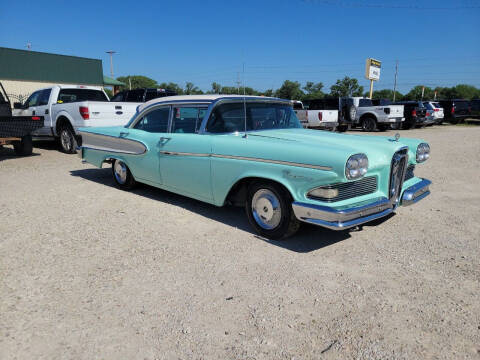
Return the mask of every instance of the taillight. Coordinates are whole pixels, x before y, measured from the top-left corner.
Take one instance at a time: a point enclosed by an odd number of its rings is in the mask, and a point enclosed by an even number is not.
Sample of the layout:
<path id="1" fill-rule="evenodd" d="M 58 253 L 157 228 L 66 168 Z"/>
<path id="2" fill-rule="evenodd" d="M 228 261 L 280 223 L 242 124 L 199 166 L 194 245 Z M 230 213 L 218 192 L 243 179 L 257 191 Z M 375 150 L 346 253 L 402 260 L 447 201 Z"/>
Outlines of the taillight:
<path id="1" fill-rule="evenodd" d="M 417 115 L 416 109 L 413 109 L 412 112 L 412 117 L 416 117 Z"/>
<path id="2" fill-rule="evenodd" d="M 90 119 L 89 118 L 89 108 L 84 106 L 80 106 L 79 109 L 80 114 L 84 120 Z"/>
<path id="3" fill-rule="evenodd" d="M 430 116 L 431 115 L 429 111 L 427 111 L 426 114 L 426 116 Z"/>
<path id="4" fill-rule="evenodd" d="M 31 119 L 32 120 L 38 120 L 36 121 L 40 120 L 40 117 L 36 116 L 32 116 Z"/>
<path id="5" fill-rule="evenodd" d="M 322 121 L 323 117 L 323 115 L 321 111 L 320 113 L 319 111 L 318 116 L 319 121 Z"/>
<path id="6" fill-rule="evenodd" d="M 455 112 L 455 108 L 453 105 L 451 109 L 451 114 L 454 114 Z"/>
<path id="7" fill-rule="evenodd" d="M 435 108 L 434 111 L 437 112 L 440 110 L 437 108 Z"/>
<path id="8" fill-rule="evenodd" d="M 471 107 L 469 105 L 468 110 L 468 112 L 471 113 Z"/>

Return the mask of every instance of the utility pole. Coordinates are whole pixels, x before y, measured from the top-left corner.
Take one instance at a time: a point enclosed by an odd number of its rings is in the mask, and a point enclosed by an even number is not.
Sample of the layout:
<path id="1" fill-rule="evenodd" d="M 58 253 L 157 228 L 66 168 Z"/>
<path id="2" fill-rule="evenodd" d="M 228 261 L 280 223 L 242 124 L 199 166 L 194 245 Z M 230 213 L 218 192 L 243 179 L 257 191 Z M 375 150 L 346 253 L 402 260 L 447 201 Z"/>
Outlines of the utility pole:
<path id="1" fill-rule="evenodd" d="M 112 79 L 114 78 L 113 65 L 113 54 L 117 53 L 116 52 L 111 50 L 110 51 L 106 51 L 106 53 L 110 54 L 110 72 Z"/>
<path id="2" fill-rule="evenodd" d="M 396 94 L 397 81 L 398 67 L 398 60 L 396 60 L 395 73 L 394 87 L 393 92 L 393 102 L 395 102 Z"/>

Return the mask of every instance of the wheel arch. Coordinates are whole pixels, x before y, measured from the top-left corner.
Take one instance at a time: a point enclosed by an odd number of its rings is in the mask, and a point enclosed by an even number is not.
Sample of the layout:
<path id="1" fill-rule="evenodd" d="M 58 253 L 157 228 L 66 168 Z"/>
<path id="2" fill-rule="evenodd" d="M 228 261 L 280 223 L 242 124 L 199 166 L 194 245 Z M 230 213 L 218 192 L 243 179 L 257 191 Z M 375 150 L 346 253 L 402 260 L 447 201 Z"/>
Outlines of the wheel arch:
<path id="1" fill-rule="evenodd" d="M 68 114 L 61 112 L 57 117 L 55 123 L 55 135 L 58 136 L 59 134 L 60 129 L 64 126 L 68 126 L 72 128 L 73 131 L 74 129 L 72 124 L 72 120 L 68 115 Z"/>
<path id="2" fill-rule="evenodd" d="M 235 206 L 243 206 L 246 200 L 247 194 L 247 190 L 250 185 L 255 182 L 266 182 L 275 184 L 280 186 L 290 197 L 293 201 L 293 192 L 291 186 L 286 182 L 274 177 L 268 177 L 264 175 L 260 174 L 249 174 L 241 177 L 237 179 L 229 189 L 226 195 L 221 202 L 223 204 L 231 204 Z"/>
<path id="3" fill-rule="evenodd" d="M 363 123 L 364 119 L 369 118 L 373 118 L 377 123 L 378 121 L 378 119 L 375 113 L 371 112 L 367 112 L 363 114 L 362 114 L 359 119 L 361 123 L 362 121 Z"/>

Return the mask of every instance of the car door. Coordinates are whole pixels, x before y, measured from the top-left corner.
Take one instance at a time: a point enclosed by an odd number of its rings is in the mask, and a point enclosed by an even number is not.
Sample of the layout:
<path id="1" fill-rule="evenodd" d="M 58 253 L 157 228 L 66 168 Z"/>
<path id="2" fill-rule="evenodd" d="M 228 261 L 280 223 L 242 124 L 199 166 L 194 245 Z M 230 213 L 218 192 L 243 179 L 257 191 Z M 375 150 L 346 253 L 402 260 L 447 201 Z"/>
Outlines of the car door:
<path id="1" fill-rule="evenodd" d="M 39 97 L 41 93 L 41 90 L 32 93 L 25 102 L 22 109 L 18 114 L 20 116 L 29 116 L 36 115 L 36 107 L 38 104 Z"/>
<path id="2" fill-rule="evenodd" d="M 163 184 L 174 191 L 205 201 L 212 201 L 211 178 L 211 172 L 210 168 L 211 162 L 211 136 L 197 134 L 201 123 L 208 107 L 199 106 L 184 105 L 186 106 L 173 106 L 171 118 L 171 130 L 167 137 L 160 145 L 159 157 L 160 159 L 160 171 Z"/>
<path id="3" fill-rule="evenodd" d="M 51 126 L 52 128 L 51 111 L 49 101 L 52 89 L 45 89 L 40 92 L 38 98 L 37 105 L 35 109 L 35 115 L 42 116 L 44 117 L 44 127 L 37 130 L 34 134 L 44 136 L 52 136 Z"/>
<path id="4" fill-rule="evenodd" d="M 147 149 L 146 153 L 142 155 L 130 155 L 126 161 L 134 177 L 139 181 L 149 183 L 153 185 L 161 185 L 163 182 L 160 169 L 160 165 L 159 152 L 163 143 L 169 138 L 170 134 L 168 133 L 170 113 L 170 106 L 167 105 L 154 108 L 140 115 L 140 119 L 134 121 L 132 127 L 122 129 L 119 134 L 119 145 L 122 139 L 129 140 L 138 141 L 146 145 Z"/>

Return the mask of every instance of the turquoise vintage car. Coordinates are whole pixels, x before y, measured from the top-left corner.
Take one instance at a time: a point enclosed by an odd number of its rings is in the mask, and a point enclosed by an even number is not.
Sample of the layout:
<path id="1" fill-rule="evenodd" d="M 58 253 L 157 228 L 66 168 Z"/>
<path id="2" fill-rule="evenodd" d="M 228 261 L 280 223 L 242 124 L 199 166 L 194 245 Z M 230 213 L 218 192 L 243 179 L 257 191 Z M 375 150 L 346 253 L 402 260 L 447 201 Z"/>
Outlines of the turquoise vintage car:
<path id="1" fill-rule="evenodd" d="M 414 176 L 415 166 L 429 159 L 430 146 L 421 140 L 352 135 L 302 129 L 289 101 L 275 98 L 221 95 L 192 95 L 161 98 L 143 104 L 125 127 L 80 128 L 83 144 L 79 152 L 83 160 L 100 168 L 105 163 L 112 164 L 113 177 L 120 188 L 129 189 L 140 182 L 219 206 L 231 204 L 245 207 L 249 222 L 258 233 L 268 238 L 279 239 L 291 236 L 299 227 L 301 221 L 337 230 L 345 229 L 387 216 L 400 205 L 410 205 L 427 196 L 431 182 Z"/>

